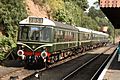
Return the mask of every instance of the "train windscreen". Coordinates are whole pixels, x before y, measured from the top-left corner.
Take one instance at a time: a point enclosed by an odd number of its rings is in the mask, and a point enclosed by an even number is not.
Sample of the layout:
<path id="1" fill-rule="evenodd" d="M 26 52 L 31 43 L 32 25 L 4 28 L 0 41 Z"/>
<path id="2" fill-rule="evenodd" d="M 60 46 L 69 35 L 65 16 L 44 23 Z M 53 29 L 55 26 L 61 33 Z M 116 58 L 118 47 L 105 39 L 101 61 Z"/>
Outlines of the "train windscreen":
<path id="1" fill-rule="evenodd" d="M 51 41 L 51 36 L 50 38 L 52 29 L 48 27 L 42 26 L 20 26 L 19 35 L 19 40 L 23 40 L 32 41 L 41 41 L 45 42 L 43 41 L 47 42 Z"/>

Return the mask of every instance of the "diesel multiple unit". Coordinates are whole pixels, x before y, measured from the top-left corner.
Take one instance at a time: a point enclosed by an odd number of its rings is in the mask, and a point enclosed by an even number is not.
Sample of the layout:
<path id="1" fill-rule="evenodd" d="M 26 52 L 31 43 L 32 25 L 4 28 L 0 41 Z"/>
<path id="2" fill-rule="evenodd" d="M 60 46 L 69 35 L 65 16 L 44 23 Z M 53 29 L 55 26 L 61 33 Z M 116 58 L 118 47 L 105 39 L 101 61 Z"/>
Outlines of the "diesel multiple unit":
<path id="1" fill-rule="evenodd" d="M 19 59 L 24 60 L 27 65 L 39 63 L 43 64 L 45 62 L 50 63 L 50 64 L 58 61 L 73 55 L 84 52 L 86 50 L 92 49 L 97 47 L 105 45 L 108 42 L 109 36 L 108 34 L 102 32 L 96 31 L 93 30 L 80 27 L 73 26 L 59 22 L 50 20 L 46 18 L 41 18 L 29 16 L 29 17 L 23 20 L 19 23 L 18 39 L 17 46 L 17 55 Z"/>

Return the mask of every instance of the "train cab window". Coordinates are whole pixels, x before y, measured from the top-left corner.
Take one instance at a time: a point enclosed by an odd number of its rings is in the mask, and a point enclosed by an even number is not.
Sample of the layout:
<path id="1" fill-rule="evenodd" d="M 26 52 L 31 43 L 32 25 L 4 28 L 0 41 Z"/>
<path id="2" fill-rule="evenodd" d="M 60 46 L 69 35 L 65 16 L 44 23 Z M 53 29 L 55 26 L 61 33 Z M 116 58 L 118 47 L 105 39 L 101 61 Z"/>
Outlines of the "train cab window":
<path id="1" fill-rule="evenodd" d="M 38 27 L 31 27 L 30 32 L 30 37 L 29 35 L 30 40 L 39 40 L 39 34 L 40 36 L 39 29 Z"/>
<path id="2" fill-rule="evenodd" d="M 30 34 L 29 38 L 30 36 L 30 40 L 43 41 L 50 41 L 51 40 L 50 35 L 51 37 L 51 29 L 46 27 L 31 27 Z"/>
<path id="3" fill-rule="evenodd" d="M 28 40 L 28 37 L 29 27 L 25 27 L 25 28 L 20 27 L 20 29 L 21 35 L 19 32 L 20 39 L 24 40 Z"/>
<path id="4" fill-rule="evenodd" d="M 21 40 L 34 41 L 43 41 L 47 42 L 51 41 L 51 36 L 52 28 L 47 27 L 43 26 L 20 26 L 19 35 L 19 39 Z"/>

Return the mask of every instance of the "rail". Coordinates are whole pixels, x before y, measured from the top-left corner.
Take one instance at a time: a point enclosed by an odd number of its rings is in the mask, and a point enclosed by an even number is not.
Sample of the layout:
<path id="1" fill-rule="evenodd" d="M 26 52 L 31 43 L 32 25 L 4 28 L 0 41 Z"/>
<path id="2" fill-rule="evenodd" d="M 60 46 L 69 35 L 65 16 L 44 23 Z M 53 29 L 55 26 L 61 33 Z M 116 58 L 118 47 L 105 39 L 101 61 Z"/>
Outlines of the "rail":
<path id="1" fill-rule="evenodd" d="M 115 46 L 112 46 L 106 50 L 102 53 L 89 60 L 89 61 L 84 64 L 76 69 L 72 72 L 63 78 L 62 80 L 66 80 L 70 78 L 70 76 L 71 76 L 76 73 L 81 69 L 82 69 L 92 62 L 98 58 L 102 55 L 104 55 L 102 54 L 106 52 L 113 47 Z M 111 57 L 112 55 L 106 59 L 104 63 L 103 65 L 102 63 L 102 66 L 100 68 L 101 71 L 102 69 Z M 92 80 L 96 80 L 98 73 L 100 74 L 100 71 L 97 71 L 91 79 Z"/>

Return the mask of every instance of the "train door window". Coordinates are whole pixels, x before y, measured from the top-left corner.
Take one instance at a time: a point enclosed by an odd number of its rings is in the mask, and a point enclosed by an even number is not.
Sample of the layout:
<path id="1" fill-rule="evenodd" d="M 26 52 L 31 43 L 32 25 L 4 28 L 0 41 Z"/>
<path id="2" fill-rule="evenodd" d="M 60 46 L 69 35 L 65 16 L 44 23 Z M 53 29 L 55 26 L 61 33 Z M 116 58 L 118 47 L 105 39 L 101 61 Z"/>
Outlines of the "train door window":
<path id="1" fill-rule="evenodd" d="M 41 31 L 43 33 L 43 40 L 46 41 L 51 41 L 51 33 L 52 29 L 51 28 L 47 28 L 47 27 Z M 42 38 L 40 38 L 41 39 L 42 41 Z"/>
<path id="2" fill-rule="evenodd" d="M 57 29 L 55 29 L 55 34 L 54 39 L 55 37 L 54 41 L 56 42 L 60 42 L 60 39 L 61 31 Z"/>
<path id="3" fill-rule="evenodd" d="M 58 32 L 58 42 L 61 42 L 61 32 L 62 31 L 58 30 L 59 34 Z"/>
<path id="4" fill-rule="evenodd" d="M 63 38 L 64 43 L 65 41 L 65 31 L 61 31 L 63 32 L 63 37 L 62 35 Z"/>
<path id="5" fill-rule="evenodd" d="M 75 32 L 75 41 L 79 40 L 78 39 L 78 34 L 79 33 Z"/>
<path id="6" fill-rule="evenodd" d="M 93 32 L 92 37 L 94 40 L 95 38 L 95 34 Z"/>
<path id="7" fill-rule="evenodd" d="M 97 41 L 98 39 L 98 35 L 96 33 L 95 37 Z"/>
<path id="8" fill-rule="evenodd" d="M 65 31 L 65 36 L 64 37 L 66 43 L 68 40 L 68 33 L 69 32 Z"/>
<path id="9" fill-rule="evenodd" d="M 75 32 L 73 32 L 73 41 L 76 41 L 77 39 L 77 33 Z"/>
<path id="10" fill-rule="evenodd" d="M 71 34 L 72 42 L 74 40 L 74 36 L 75 36 L 73 32 L 71 32 Z"/>
<path id="11" fill-rule="evenodd" d="M 85 40 L 85 33 L 83 31 L 83 40 Z"/>
<path id="12" fill-rule="evenodd" d="M 85 40 L 88 40 L 88 33 L 85 33 Z"/>
<path id="13" fill-rule="evenodd" d="M 88 40 L 88 33 L 85 33 L 85 40 Z"/>
<path id="14" fill-rule="evenodd" d="M 54 29 L 54 42 L 57 42 L 57 29 Z"/>
<path id="15" fill-rule="evenodd" d="M 84 33 L 80 32 L 80 38 L 79 36 L 80 39 L 78 40 L 83 40 L 83 34 Z"/>
<path id="16" fill-rule="evenodd" d="M 76 41 L 76 33 L 74 31 L 74 41 Z"/>
<path id="17" fill-rule="evenodd" d="M 57 32 L 57 42 L 59 42 L 60 33 L 58 29 Z"/>
<path id="18" fill-rule="evenodd" d="M 92 39 L 91 38 L 91 34 L 88 34 L 88 40 Z"/>
<path id="19" fill-rule="evenodd" d="M 69 41 L 72 41 L 72 36 L 70 30 L 69 33 Z"/>

